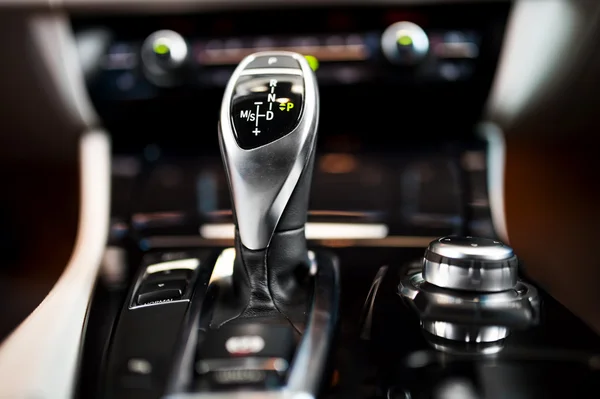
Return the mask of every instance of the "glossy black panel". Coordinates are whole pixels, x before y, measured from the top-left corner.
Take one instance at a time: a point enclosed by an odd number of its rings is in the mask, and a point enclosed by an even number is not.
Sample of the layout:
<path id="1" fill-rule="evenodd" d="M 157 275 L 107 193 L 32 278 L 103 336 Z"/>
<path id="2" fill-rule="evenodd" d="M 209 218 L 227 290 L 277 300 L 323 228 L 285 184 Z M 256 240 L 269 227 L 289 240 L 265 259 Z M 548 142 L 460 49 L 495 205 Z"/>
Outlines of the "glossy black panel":
<path id="1" fill-rule="evenodd" d="M 235 136 L 239 146 L 244 149 L 252 149 L 272 142 L 292 132 L 298 124 L 302 114 L 304 97 L 304 83 L 302 77 L 293 75 L 254 75 L 252 76 L 243 76 L 238 80 L 234 90 L 231 107 L 232 123 L 234 127 Z"/>
<path id="2" fill-rule="evenodd" d="M 179 330 L 188 306 L 187 302 L 157 305 L 131 310 L 125 310 L 121 316 L 111 344 L 105 387 L 105 397 L 114 399 L 125 398 L 131 399 L 138 398 L 150 399 L 159 398 L 162 394 L 179 335 Z"/>

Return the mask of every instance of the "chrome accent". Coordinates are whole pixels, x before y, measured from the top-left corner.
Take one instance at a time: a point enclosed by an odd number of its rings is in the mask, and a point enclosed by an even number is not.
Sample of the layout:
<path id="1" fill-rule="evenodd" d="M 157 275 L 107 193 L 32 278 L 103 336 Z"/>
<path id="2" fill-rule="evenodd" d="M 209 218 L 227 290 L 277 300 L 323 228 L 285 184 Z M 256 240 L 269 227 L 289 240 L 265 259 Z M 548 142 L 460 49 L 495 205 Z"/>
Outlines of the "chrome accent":
<path id="1" fill-rule="evenodd" d="M 466 342 L 462 341 L 445 339 L 433 336 L 429 336 L 427 339 L 431 346 L 438 351 L 449 354 L 459 355 L 488 356 L 496 354 L 503 350 L 505 345 L 505 340 L 501 339 L 497 341 L 477 343 Z"/>
<path id="2" fill-rule="evenodd" d="M 505 326 L 511 328 L 528 327 L 536 323 L 539 317 L 539 299 L 537 289 L 531 285 L 518 280 L 514 289 L 499 292 L 481 293 L 443 289 L 431 284 L 424 280 L 421 272 L 406 277 L 399 283 L 398 294 L 408 300 L 411 305 L 419 314 L 422 321 L 441 321 L 459 324 Z"/>
<path id="3" fill-rule="evenodd" d="M 227 248 L 223 250 L 215 262 L 212 273 L 210 277 L 209 284 L 219 281 L 223 281 L 230 285 L 233 274 L 234 270 L 234 262 L 236 254 L 235 248 Z"/>
<path id="4" fill-rule="evenodd" d="M 377 272 L 372 282 L 371 286 L 364 303 L 361 321 L 362 326 L 361 331 L 360 338 L 364 340 L 370 340 L 371 336 L 371 331 L 373 314 L 374 306 L 377 294 L 380 286 L 388 270 L 389 266 L 381 266 Z"/>
<path id="5" fill-rule="evenodd" d="M 245 357 L 241 358 L 199 360 L 196 365 L 196 371 L 200 374 L 204 374 L 216 371 L 235 370 L 252 370 L 275 371 L 279 373 L 283 373 L 287 371 L 289 367 L 288 362 L 282 358 L 260 358 Z"/>
<path id="6" fill-rule="evenodd" d="M 480 292 L 497 292 L 512 289 L 517 282 L 518 276 L 517 270 L 518 261 L 512 249 L 498 241 L 490 239 L 471 237 L 455 237 L 451 236 L 437 239 L 430 244 L 425 253 L 423 261 L 423 275 L 426 281 L 439 287 L 450 289 Z"/>
<path id="7" fill-rule="evenodd" d="M 254 69 L 250 69 L 244 70 L 240 72 L 239 76 L 248 76 L 273 74 L 282 75 L 297 75 L 301 76 L 305 73 L 301 69 L 287 68 L 256 68 Z M 254 53 L 253 56 L 254 56 L 258 53 Z"/>
<path id="8" fill-rule="evenodd" d="M 445 257 L 456 259 L 489 261 L 498 260 L 505 260 L 514 256 L 513 249 L 496 240 L 469 236 L 465 237 L 450 236 L 440 238 L 431 243 L 428 249 L 429 252 Z"/>
<path id="9" fill-rule="evenodd" d="M 317 82 L 313 72 L 305 58 L 296 53 L 278 52 L 260 52 L 245 58 L 235 70 L 226 88 L 221 108 L 219 128 L 220 145 L 229 181 L 241 241 L 246 248 L 253 250 L 259 250 L 267 247 L 279 221 L 304 169 L 307 165 L 314 150 L 319 116 L 319 102 Z M 292 132 L 281 138 L 263 146 L 249 150 L 243 150 L 237 145 L 231 119 L 231 104 L 234 88 L 244 68 L 258 56 L 278 56 L 292 56 L 299 62 L 303 74 L 305 90 L 303 112 L 299 124 Z"/>
<path id="10" fill-rule="evenodd" d="M 133 305 L 128 308 L 131 310 L 140 309 L 140 308 L 156 306 L 178 303 L 189 302 L 191 301 L 188 299 L 178 299 L 176 300 L 167 300 L 154 302 L 140 305 Z M 135 298 L 133 298 L 131 303 L 135 303 Z"/>
<path id="11" fill-rule="evenodd" d="M 192 270 L 196 270 L 200 264 L 200 260 L 196 258 L 189 258 L 187 259 L 182 259 L 164 262 L 153 264 L 146 268 L 146 274 L 151 274 L 171 270 L 177 270 L 181 269 Z"/>
<path id="12" fill-rule="evenodd" d="M 310 276 L 314 276 L 316 275 L 318 271 L 318 267 L 316 259 L 316 256 L 314 252 L 309 250 L 308 253 L 309 263 L 310 261 L 309 268 L 309 274 Z"/>
<path id="13" fill-rule="evenodd" d="M 471 326 L 439 321 L 425 321 L 421 323 L 424 330 L 438 337 L 450 340 L 465 342 L 481 343 L 494 342 L 504 339 L 509 335 L 509 328 L 502 326 Z"/>
<path id="14" fill-rule="evenodd" d="M 381 239 L 387 236 L 389 229 L 387 225 L 383 223 L 337 223 L 309 222 L 305 224 L 305 234 L 307 239 Z M 232 223 L 207 223 L 200 226 L 199 231 L 202 237 L 209 239 L 233 239 L 235 236 L 235 225 Z"/>
<path id="15" fill-rule="evenodd" d="M 515 285 L 517 279 L 516 268 L 504 267 L 493 269 L 488 269 L 476 267 L 467 268 L 444 263 L 438 263 L 429 261 L 424 259 L 424 278 L 430 283 L 443 288 L 481 292 L 498 292 L 510 289 Z"/>
<path id="16" fill-rule="evenodd" d="M 339 266 L 336 259 L 329 268 L 325 268 L 325 264 L 318 264 L 317 273 L 315 283 L 312 307 L 309 314 L 309 319 L 300 344 L 292 362 L 287 382 L 286 389 L 294 394 L 293 398 L 307 398 L 316 396 L 323 376 L 325 372 L 325 368 L 337 317 L 340 283 L 339 278 Z"/>

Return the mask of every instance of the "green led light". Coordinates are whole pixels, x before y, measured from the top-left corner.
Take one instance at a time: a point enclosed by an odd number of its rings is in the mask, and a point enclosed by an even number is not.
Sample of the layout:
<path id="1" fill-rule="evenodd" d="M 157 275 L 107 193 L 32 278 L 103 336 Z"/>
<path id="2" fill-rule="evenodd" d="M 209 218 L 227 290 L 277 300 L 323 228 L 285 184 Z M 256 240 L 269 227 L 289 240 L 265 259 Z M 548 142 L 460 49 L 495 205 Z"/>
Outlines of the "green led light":
<path id="1" fill-rule="evenodd" d="M 163 55 L 168 54 L 170 50 L 168 46 L 165 44 L 159 41 L 159 42 L 154 43 L 153 49 L 156 54 Z"/>
<path id="2" fill-rule="evenodd" d="M 400 45 L 404 46 L 408 46 L 412 44 L 413 42 L 412 38 L 411 37 L 406 35 L 401 35 L 403 36 L 398 37 L 397 41 Z"/>
<path id="3" fill-rule="evenodd" d="M 305 59 L 308 61 L 309 65 L 313 71 L 316 71 L 319 67 L 319 62 L 317 58 L 313 56 L 309 55 L 305 55 Z"/>

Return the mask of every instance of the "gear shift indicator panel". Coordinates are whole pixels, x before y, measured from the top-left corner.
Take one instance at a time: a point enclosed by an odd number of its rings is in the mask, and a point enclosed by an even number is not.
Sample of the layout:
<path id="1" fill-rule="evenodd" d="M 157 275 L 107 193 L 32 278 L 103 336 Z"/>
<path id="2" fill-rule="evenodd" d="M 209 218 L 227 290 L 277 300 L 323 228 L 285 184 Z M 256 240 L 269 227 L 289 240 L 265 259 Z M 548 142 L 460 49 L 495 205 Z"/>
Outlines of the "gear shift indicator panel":
<path id="1" fill-rule="evenodd" d="M 275 75 L 271 74 L 240 76 L 234 88 L 231 104 L 231 116 L 234 133 L 238 145 L 243 149 L 250 150 L 271 143 L 289 134 L 297 127 L 302 115 L 304 99 L 304 81 L 302 76 L 287 74 Z"/>

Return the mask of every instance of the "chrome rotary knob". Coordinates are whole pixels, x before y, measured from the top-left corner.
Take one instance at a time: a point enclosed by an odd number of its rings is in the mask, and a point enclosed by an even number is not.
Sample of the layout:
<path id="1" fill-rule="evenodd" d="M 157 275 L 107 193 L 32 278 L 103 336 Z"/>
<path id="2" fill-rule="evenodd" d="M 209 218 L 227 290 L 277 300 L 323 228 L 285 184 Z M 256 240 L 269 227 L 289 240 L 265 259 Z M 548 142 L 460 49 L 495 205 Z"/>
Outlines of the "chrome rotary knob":
<path id="1" fill-rule="evenodd" d="M 153 83 L 158 86 L 165 87 L 171 87 L 181 83 L 184 77 L 184 70 L 189 58 L 189 53 L 188 46 L 184 38 L 176 32 L 169 30 L 163 30 L 152 33 L 144 42 L 141 49 L 141 57 L 145 76 Z"/>
<path id="2" fill-rule="evenodd" d="M 423 278 L 429 283 L 442 288 L 448 289 L 481 292 L 496 292 L 508 290 L 514 288 L 517 282 L 518 274 L 518 260 L 511 247 L 492 239 L 472 237 L 461 237 L 450 236 L 440 238 L 430 243 L 423 260 Z"/>

